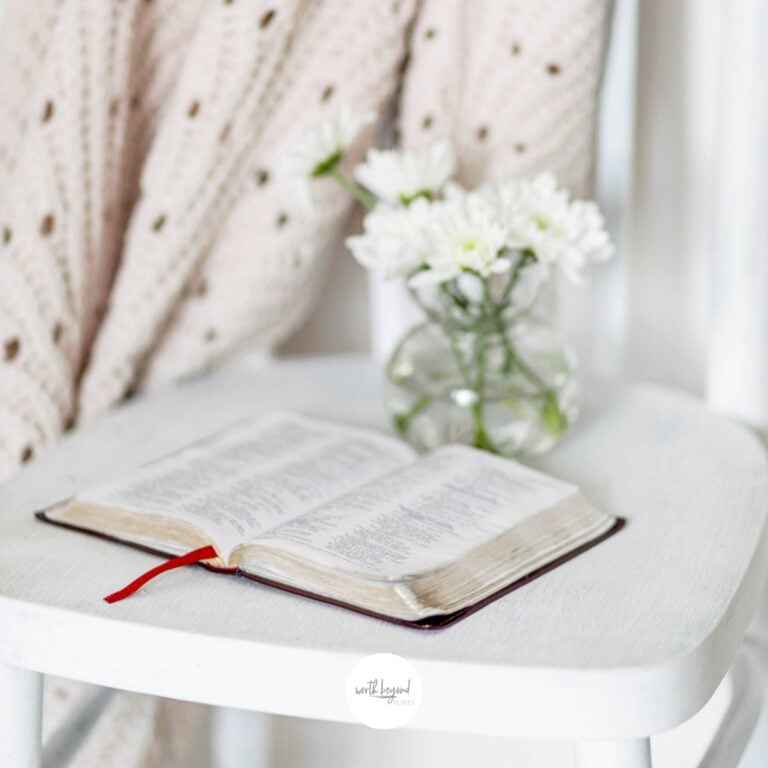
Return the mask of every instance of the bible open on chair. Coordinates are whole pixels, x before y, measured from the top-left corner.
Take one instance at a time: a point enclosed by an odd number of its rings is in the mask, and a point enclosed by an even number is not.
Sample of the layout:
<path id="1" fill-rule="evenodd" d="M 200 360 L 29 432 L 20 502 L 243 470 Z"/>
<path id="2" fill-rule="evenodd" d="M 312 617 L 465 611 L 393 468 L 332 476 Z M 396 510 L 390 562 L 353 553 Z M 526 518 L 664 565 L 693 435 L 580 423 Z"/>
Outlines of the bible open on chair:
<path id="1" fill-rule="evenodd" d="M 38 514 L 44 520 L 106 537 L 175 559 L 170 565 L 199 561 L 210 569 L 239 574 L 260 582 L 402 624 L 425 628 L 444 627 L 606 538 L 620 528 L 623 521 L 594 507 L 574 486 L 505 459 L 464 446 L 448 445 L 422 457 L 398 440 L 372 430 L 338 424 L 285 412 L 271 412 L 236 424 L 136 470 L 118 480 L 84 493 Z"/>

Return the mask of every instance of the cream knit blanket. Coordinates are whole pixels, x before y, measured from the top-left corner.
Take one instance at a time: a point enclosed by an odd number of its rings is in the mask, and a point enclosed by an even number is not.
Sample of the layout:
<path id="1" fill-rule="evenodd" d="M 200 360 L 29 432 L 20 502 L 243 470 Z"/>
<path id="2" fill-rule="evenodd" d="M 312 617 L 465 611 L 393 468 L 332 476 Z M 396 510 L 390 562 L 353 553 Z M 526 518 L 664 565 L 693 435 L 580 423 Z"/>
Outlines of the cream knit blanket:
<path id="1" fill-rule="evenodd" d="M 306 127 L 346 103 L 382 113 L 396 98 L 402 142 L 412 147 L 446 134 L 457 142 L 463 179 L 470 182 L 497 175 L 551 169 L 578 194 L 588 188 L 592 164 L 595 105 L 603 52 L 607 0 L 395 0 L 9 0 L 0 43 L 0 480 L 39 452 L 68 426 L 91 418 L 136 390 L 205 370 L 246 345 L 269 346 L 289 334 L 303 320 L 322 282 L 326 254 L 340 236 L 350 203 L 329 185 L 318 217 L 308 223 L 275 175 L 280 157 Z"/>
<path id="2" fill-rule="evenodd" d="M 276 176 L 281 156 L 308 126 L 346 104 L 386 114 L 394 107 L 402 143 L 413 147 L 446 135 L 458 145 L 461 179 L 469 183 L 502 175 L 551 170 L 577 194 L 589 190 L 597 99 L 609 0 L 277 0 L 8 0 L 0 44 L 0 480 L 9 476 L 68 428 L 91 419 L 134 391 L 204 371 L 246 346 L 268 347 L 290 334 L 307 314 L 322 282 L 327 255 L 341 236 L 351 205 L 333 186 L 324 187 L 320 213 L 309 222 Z M 373 129 L 360 148 L 377 140 Z"/>

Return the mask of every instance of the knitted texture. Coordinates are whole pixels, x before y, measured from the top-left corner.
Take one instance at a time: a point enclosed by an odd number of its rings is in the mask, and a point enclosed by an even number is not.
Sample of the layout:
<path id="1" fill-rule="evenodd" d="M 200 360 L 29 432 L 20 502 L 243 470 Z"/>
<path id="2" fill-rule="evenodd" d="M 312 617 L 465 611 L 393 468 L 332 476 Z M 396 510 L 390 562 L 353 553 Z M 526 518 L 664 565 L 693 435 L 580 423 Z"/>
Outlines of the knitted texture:
<path id="1" fill-rule="evenodd" d="M 554 172 L 563 185 L 578 197 L 591 193 L 597 98 L 606 36 L 608 3 L 597 0 L 426 0 L 416 23 L 402 101 L 400 125 L 403 145 L 418 147 L 440 136 L 452 137 L 460 160 L 459 179 L 469 185 L 512 175 L 529 176 L 545 169 Z"/>
<path id="2" fill-rule="evenodd" d="M 210 752 L 207 736 L 209 731 L 210 709 L 202 705 L 161 699 L 134 693 L 116 692 L 105 697 L 96 686 L 56 677 L 45 677 L 42 732 L 45 764 L 66 765 L 72 768 L 192 768 L 210 765 Z M 98 713 L 98 717 L 87 717 L 90 712 Z"/>
<path id="3" fill-rule="evenodd" d="M 99 710 L 99 717 L 94 720 L 85 718 L 85 728 L 77 722 L 88 709 L 98 691 L 95 686 L 56 677 L 46 677 L 44 686 L 42 735 L 46 763 L 70 765 L 74 768 L 146 768 L 148 747 L 152 743 L 158 702 L 151 697 L 130 693 L 117 693 L 106 700 Z"/>

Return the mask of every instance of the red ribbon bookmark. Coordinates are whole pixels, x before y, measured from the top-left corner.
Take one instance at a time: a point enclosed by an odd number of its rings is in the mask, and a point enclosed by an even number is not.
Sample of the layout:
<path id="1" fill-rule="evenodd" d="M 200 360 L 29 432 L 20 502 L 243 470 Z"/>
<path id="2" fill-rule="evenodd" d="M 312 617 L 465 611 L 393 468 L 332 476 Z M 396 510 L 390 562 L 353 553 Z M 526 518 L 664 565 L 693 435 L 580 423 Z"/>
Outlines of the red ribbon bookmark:
<path id="1" fill-rule="evenodd" d="M 190 552 L 182 556 L 175 557 L 148 571 L 120 590 L 103 598 L 109 604 L 123 600 L 133 594 L 148 582 L 164 572 L 188 565 L 197 563 L 203 560 L 214 558 L 219 555 L 213 546 L 206 546 Z"/>

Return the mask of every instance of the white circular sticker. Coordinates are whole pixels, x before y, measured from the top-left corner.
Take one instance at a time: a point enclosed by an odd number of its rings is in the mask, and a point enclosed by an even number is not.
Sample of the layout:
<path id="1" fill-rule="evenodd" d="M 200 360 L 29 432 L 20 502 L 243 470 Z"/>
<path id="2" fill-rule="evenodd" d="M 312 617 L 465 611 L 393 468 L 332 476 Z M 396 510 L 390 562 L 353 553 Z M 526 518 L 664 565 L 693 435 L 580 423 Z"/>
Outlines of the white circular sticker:
<path id="1" fill-rule="evenodd" d="M 398 655 L 389 653 L 380 653 L 365 657 L 357 663 L 348 677 L 346 688 L 347 703 L 354 716 L 364 724 L 376 729 L 392 729 L 403 725 L 415 715 L 422 700 L 422 689 L 420 677 L 411 663 Z"/>

